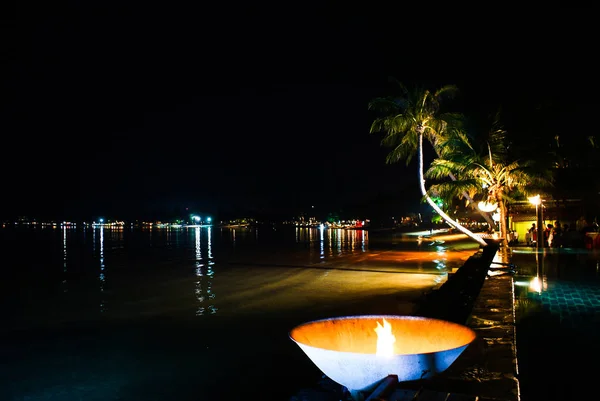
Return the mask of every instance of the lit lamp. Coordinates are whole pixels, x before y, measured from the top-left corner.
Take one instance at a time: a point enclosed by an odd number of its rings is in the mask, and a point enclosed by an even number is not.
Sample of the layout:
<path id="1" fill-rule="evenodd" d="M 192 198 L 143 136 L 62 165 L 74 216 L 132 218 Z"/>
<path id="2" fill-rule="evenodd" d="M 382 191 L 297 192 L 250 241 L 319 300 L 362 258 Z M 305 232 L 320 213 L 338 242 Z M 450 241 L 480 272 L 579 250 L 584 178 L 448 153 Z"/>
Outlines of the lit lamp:
<path id="1" fill-rule="evenodd" d="M 482 201 L 478 203 L 478 207 L 481 211 L 490 213 L 496 211 L 498 208 L 497 204 L 485 201 Z M 495 213 L 492 217 L 492 218 L 496 224 L 499 220 L 499 216 L 497 220 L 494 216 L 496 215 Z M 489 227 L 491 228 L 495 231 L 496 231 L 496 227 Z"/>
<path id="2" fill-rule="evenodd" d="M 482 201 L 478 203 L 478 208 L 483 211 L 486 212 L 492 212 L 496 210 L 498 206 L 497 205 L 497 204 Z"/>
<path id="3" fill-rule="evenodd" d="M 536 206 L 536 217 L 537 233 L 536 248 L 539 249 L 543 247 L 543 230 L 542 215 L 542 211 L 541 207 L 542 201 L 539 194 L 535 196 L 528 198 L 529 202 Z"/>

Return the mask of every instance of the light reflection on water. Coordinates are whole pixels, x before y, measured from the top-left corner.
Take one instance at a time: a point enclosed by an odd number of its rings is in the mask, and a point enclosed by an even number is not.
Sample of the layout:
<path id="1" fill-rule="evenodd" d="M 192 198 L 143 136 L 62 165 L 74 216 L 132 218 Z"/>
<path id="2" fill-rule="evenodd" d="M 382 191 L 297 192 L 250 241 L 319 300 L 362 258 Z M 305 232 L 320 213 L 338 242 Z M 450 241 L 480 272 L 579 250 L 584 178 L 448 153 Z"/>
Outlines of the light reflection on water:
<path id="1" fill-rule="evenodd" d="M 322 261 L 326 257 L 325 250 L 328 250 L 327 256 L 333 256 L 342 255 L 348 253 L 353 253 L 357 251 L 363 252 L 367 252 L 368 236 L 368 231 L 360 230 L 352 230 L 328 228 L 322 226 L 318 228 L 296 227 L 295 230 L 296 243 L 306 243 L 311 244 L 318 241 L 319 247 L 319 257 Z"/>
<path id="2" fill-rule="evenodd" d="M 203 249 L 202 234 L 203 228 L 195 227 L 195 254 L 196 258 L 195 265 L 195 269 L 197 280 L 195 283 L 195 296 L 198 303 L 196 310 L 196 316 L 201 316 L 207 314 L 216 314 L 217 308 L 214 304 L 215 294 L 212 287 L 212 282 L 214 278 L 214 262 L 212 258 L 212 227 L 206 227 L 206 258 L 203 258 Z"/>
<path id="3" fill-rule="evenodd" d="M 67 232 L 70 231 L 66 228 L 63 228 L 63 277 L 62 284 L 63 292 L 67 292 L 68 291 L 67 266 L 67 259 L 68 261 L 67 254 L 68 256 L 67 247 Z"/>
<path id="4" fill-rule="evenodd" d="M 324 259 L 324 227 L 321 226 L 320 230 L 320 258 L 321 260 Z M 299 231 L 298 229 L 297 232 Z"/>
<path id="5" fill-rule="evenodd" d="M 566 366 L 583 366 L 585 362 L 598 360 L 600 353 L 597 334 L 600 328 L 600 253 L 595 250 L 568 248 L 545 248 L 538 251 L 534 248 L 518 248 L 513 250 L 511 260 L 517 267 L 517 274 L 514 279 L 515 291 L 515 314 L 517 326 L 517 347 L 522 395 L 523 400 L 575 399 L 586 398 L 588 389 L 580 383 L 592 383 L 598 378 L 594 369 L 565 369 Z"/>
<path id="6" fill-rule="evenodd" d="M 386 241 L 367 231 L 342 230 L 250 228 L 222 229 L 214 227 L 133 229 L 118 230 L 108 227 L 82 228 L 62 230 L 0 231 L 0 268 L 4 274 L 0 286 L 7 301 L 0 304 L 4 319 L 0 332 L 12 341 L 5 342 L 11 351 L 3 355 L 6 369 L 0 363 L 0 399 L 41 401 L 56 396 L 65 401 L 88 399 L 156 400 L 239 399 L 239 391 L 281 373 L 282 369 L 291 374 L 279 385 L 295 389 L 301 377 L 321 376 L 310 362 L 306 363 L 286 334 L 290 328 L 307 320 L 347 314 L 409 314 L 422 293 L 446 280 L 448 270 L 459 265 L 478 249 L 477 243 L 472 250 L 453 252 L 446 245 L 399 241 L 402 247 L 373 249 L 369 240 Z M 283 390 L 270 387 L 269 391 L 279 391 L 277 399 L 290 399 Z M 241 332 L 244 341 L 231 341 Z"/>
<path id="7" fill-rule="evenodd" d="M 101 296 L 100 301 L 100 311 L 101 313 L 105 312 L 106 308 L 106 302 L 104 294 L 106 282 L 105 266 L 104 255 L 104 227 L 94 228 L 99 230 L 99 272 L 100 270 L 99 277 L 100 285 L 99 287 Z"/>
<path id="8" fill-rule="evenodd" d="M 396 250 L 369 250 L 369 231 L 315 228 L 274 229 L 270 227 L 225 229 L 212 227 L 132 229 L 101 227 L 89 228 L 63 228 L 59 235 L 60 265 L 53 266 L 51 258 L 44 262 L 44 280 L 30 279 L 38 275 L 23 273 L 21 286 L 41 288 L 32 291 L 40 294 L 40 299 L 22 304 L 23 312 L 13 314 L 27 317 L 30 322 L 52 319 L 56 322 L 105 318 L 122 318 L 159 315 L 204 317 L 219 314 L 231 315 L 251 311 L 281 311 L 301 306 L 303 302 L 342 302 L 348 298 L 416 289 L 420 291 L 444 282 L 450 269 L 463 263 L 474 251 L 449 253 L 446 244 L 435 243 L 419 245 L 415 237 L 412 245 L 402 242 L 404 248 Z M 52 230 L 26 240 L 52 244 Z M 51 291 L 52 279 L 56 282 L 62 296 Z M 38 268 L 34 261 L 26 261 L 32 270 Z M 35 246 L 24 242 L 23 247 Z"/>
<path id="9" fill-rule="evenodd" d="M 550 299 L 555 295 L 552 290 L 560 287 L 567 283 L 574 288 L 578 285 L 587 288 L 595 287 L 600 290 L 600 271 L 598 267 L 600 263 L 600 257 L 598 253 L 586 251 L 581 249 L 561 248 L 556 249 L 550 248 L 545 248 L 539 251 L 529 248 L 513 250 L 511 261 L 517 266 L 517 275 L 515 281 L 517 295 L 523 299 L 527 299 L 528 295 L 533 295 L 535 300 Z"/>

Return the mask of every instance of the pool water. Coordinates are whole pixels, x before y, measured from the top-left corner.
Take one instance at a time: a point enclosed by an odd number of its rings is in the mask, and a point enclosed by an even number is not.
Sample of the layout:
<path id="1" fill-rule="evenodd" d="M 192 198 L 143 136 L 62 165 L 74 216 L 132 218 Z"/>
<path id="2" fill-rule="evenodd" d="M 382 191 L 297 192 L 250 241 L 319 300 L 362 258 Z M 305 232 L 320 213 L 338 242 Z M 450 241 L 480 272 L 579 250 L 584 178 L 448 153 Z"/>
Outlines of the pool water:
<path id="1" fill-rule="evenodd" d="M 563 399 L 567 400 L 587 396 L 594 390 L 597 377 L 595 364 L 600 358 L 600 256 L 597 251 L 576 249 L 545 249 L 537 253 L 534 248 L 514 249 L 511 261 L 518 266 L 518 273 L 515 277 L 515 287 L 517 332 L 517 352 L 519 364 L 519 377 L 523 401 L 529 401 Z"/>

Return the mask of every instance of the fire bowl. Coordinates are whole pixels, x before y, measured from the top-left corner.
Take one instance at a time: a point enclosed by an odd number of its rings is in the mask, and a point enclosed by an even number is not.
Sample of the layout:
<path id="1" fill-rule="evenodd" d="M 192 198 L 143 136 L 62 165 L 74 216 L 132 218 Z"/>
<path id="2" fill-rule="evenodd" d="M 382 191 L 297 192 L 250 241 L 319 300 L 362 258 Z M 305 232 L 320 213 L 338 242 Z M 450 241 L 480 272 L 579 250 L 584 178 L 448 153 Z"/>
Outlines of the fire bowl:
<path id="1" fill-rule="evenodd" d="M 469 328 L 452 322 L 422 317 L 387 315 L 366 315 L 331 318 L 304 323 L 292 329 L 289 336 L 321 371 L 332 380 L 344 386 L 352 392 L 363 391 L 372 391 L 378 383 L 389 375 L 397 375 L 399 381 L 408 381 L 428 378 L 446 370 L 476 337 L 475 332 Z M 396 341 L 390 347 L 388 355 L 376 355 L 379 333 L 375 330 L 380 324 L 385 324 L 383 319 L 388 322 Z"/>

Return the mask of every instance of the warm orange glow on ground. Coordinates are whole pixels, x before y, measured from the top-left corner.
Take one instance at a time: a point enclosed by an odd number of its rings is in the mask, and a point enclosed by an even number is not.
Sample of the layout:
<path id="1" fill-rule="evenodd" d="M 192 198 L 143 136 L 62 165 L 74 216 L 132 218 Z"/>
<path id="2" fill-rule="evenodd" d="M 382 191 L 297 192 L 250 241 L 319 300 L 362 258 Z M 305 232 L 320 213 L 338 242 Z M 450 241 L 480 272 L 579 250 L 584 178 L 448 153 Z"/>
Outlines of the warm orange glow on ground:
<path id="1" fill-rule="evenodd" d="M 414 265 L 414 262 L 431 262 L 435 260 L 443 259 L 447 261 L 460 262 L 465 261 L 476 252 L 472 250 L 447 252 L 427 251 L 411 251 L 407 250 L 395 251 L 384 251 L 372 251 L 367 253 L 346 257 L 354 262 L 382 262 L 405 263 Z"/>
<path id="2" fill-rule="evenodd" d="M 295 341 L 312 347 L 341 352 L 372 354 L 376 354 L 378 340 L 375 328 L 382 317 L 367 317 L 317 321 L 298 326 L 290 334 Z M 440 320 L 424 319 L 398 319 L 388 318 L 391 325 L 391 333 L 397 341 L 393 344 L 393 354 L 416 354 L 437 352 L 460 347 L 470 343 L 475 338 L 475 334 L 472 330 L 460 325 Z"/>

